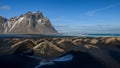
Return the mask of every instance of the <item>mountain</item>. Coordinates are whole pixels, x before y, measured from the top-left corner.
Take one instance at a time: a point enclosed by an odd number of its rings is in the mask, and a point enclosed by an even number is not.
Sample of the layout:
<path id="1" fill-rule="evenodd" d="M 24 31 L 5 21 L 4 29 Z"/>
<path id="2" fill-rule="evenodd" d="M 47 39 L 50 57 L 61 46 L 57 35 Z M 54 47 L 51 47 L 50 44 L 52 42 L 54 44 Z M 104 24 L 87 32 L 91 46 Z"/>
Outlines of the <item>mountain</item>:
<path id="1" fill-rule="evenodd" d="M 10 34 L 8 33 L 13 34 L 46 34 L 53 33 L 57 33 L 57 32 L 53 27 L 49 19 L 48 18 L 43 16 L 42 12 L 38 11 L 38 12 L 33 13 L 29 11 L 29 12 L 26 13 L 17 17 L 14 17 L 10 19 L 7 19 L 1 16 L 0 17 L 0 33 L 3 34 Z"/>

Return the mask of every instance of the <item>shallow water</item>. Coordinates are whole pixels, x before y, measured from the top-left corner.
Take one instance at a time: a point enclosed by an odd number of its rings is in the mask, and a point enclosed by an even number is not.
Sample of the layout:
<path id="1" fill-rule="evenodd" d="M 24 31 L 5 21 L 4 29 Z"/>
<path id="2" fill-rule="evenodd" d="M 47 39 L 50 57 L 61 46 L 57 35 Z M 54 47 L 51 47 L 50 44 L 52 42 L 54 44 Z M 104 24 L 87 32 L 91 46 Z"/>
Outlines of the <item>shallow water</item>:
<path id="1" fill-rule="evenodd" d="M 52 60 L 48 62 L 44 62 L 40 61 L 40 62 L 41 63 L 34 68 L 38 68 L 45 65 L 54 65 L 55 64 L 54 61 L 60 62 L 69 61 L 73 59 L 73 55 L 69 54 L 68 55 L 62 56 L 58 58 L 52 59 Z"/>
<path id="2" fill-rule="evenodd" d="M 36 37 L 49 36 L 71 36 L 84 37 L 120 37 L 120 34 L 88 34 L 74 33 L 60 33 L 58 34 L 0 34 L 0 38 L 9 37 L 29 37 L 27 38 L 32 37 Z"/>

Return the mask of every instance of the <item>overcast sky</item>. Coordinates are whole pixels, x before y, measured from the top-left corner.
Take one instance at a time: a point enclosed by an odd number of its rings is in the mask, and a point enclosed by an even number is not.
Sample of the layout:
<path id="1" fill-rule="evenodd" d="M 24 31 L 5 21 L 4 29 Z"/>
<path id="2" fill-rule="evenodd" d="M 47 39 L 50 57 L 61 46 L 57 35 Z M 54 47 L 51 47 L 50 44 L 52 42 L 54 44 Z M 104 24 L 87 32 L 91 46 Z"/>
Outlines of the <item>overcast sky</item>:
<path id="1" fill-rule="evenodd" d="M 5 16 L 3 17 L 10 18 L 16 16 L 18 16 L 25 13 L 29 11 L 35 12 L 38 11 L 42 11 L 45 17 L 46 15 L 50 20 L 52 24 L 58 31 L 59 32 L 67 32 L 74 33 L 72 32 L 83 33 L 120 33 L 120 0 L 0 0 L 0 16 Z"/>

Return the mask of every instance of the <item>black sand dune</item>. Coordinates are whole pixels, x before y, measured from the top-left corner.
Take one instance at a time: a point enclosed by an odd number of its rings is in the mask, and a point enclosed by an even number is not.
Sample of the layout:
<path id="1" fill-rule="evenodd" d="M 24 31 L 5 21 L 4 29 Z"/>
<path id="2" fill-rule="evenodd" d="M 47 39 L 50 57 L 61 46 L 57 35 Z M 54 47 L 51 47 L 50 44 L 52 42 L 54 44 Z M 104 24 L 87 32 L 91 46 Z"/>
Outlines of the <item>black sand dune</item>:
<path id="1" fill-rule="evenodd" d="M 71 61 L 59 62 L 54 62 L 57 64 L 53 65 L 48 65 L 40 67 L 41 68 L 105 68 L 105 66 L 100 63 L 100 62 L 95 59 L 90 55 L 86 53 L 80 52 L 72 52 L 71 54 L 75 55 L 74 56 L 74 57 Z"/>
<path id="2" fill-rule="evenodd" d="M 34 68 L 39 62 L 39 60 L 34 60 L 36 59 L 29 58 L 25 56 L 15 55 L 7 55 L 5 56 L 0 56 L 0 68 Z"/>
<path id="3" fill-rule="evenodd" d="M 40 64 L 40 60 L 27 57 L 28 56 L 15 55 L 17 51 L 20 51 L 20 55 L 21 53 L 26 55 L 30 54 L 33 56 L 41 56 L 45 58 L 46 57 L 52 58 L 56 58 L 59 56 L 65 56 L 62 54 L 71 54 L 74 56 L 72 60 L 71 61 L 57 62 L 56 60 L 54 65 L 47 65 L 39 67 L 41 68 L 120 68 L 120 51 L 118 47 L 120 43 L 120 38 L 118 37 L 73 37 L 55 36 L 46 36 L 42 35 L 38 37 L 28 37 L 30 38 L 24 37 L 26 38 L 22 37 L 18 38 L 19 37 L 14 37 L 8 38 L 0 37 L 0 68 L 33 68 Z"/>
<path id="4" fill-rule="evenodd" d="M 100 62 L 96 60 L 90 55 L 86 53 L 80 52 L 70 52 L 70 54 L 72 54 L 74 56 L 72 60 L 71 61 L 59 62 L 55 62 L 55 64 L 53 65 L 46 65 L 39 68 L 90 68 L 88 67 L 93 68 L 105 68 L 105 66 L 100 63 Z M 37 60 L 23 56 L 17 55 L 11 55 L 7 56 L 1 56 L 0 59 L 0 68 L 33 68 L 39 64 L 39 60 Z"/>

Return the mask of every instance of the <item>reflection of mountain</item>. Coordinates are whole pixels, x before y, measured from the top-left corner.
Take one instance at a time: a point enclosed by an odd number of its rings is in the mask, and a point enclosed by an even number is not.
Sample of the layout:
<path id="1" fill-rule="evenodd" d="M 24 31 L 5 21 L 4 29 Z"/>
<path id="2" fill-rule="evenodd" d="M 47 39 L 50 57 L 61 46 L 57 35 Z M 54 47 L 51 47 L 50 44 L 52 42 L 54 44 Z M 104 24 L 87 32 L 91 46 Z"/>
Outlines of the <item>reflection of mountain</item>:
<path id="1" fill-rule="evenodd" d="M 24 34 L 35 34 L 44 33 L 42 34 L 47 33 L 57 33 L 57 32 L 52 26 L 48 18 L 44 17 L 41 12 L 37 11 L 39 12 L 34 13 L 30 12 L 28 12 L 25 14 L 18 17 L 15 17 L 8 20 L 2 17 L 0 17 L 0 33 L 9 33 Z"/>

